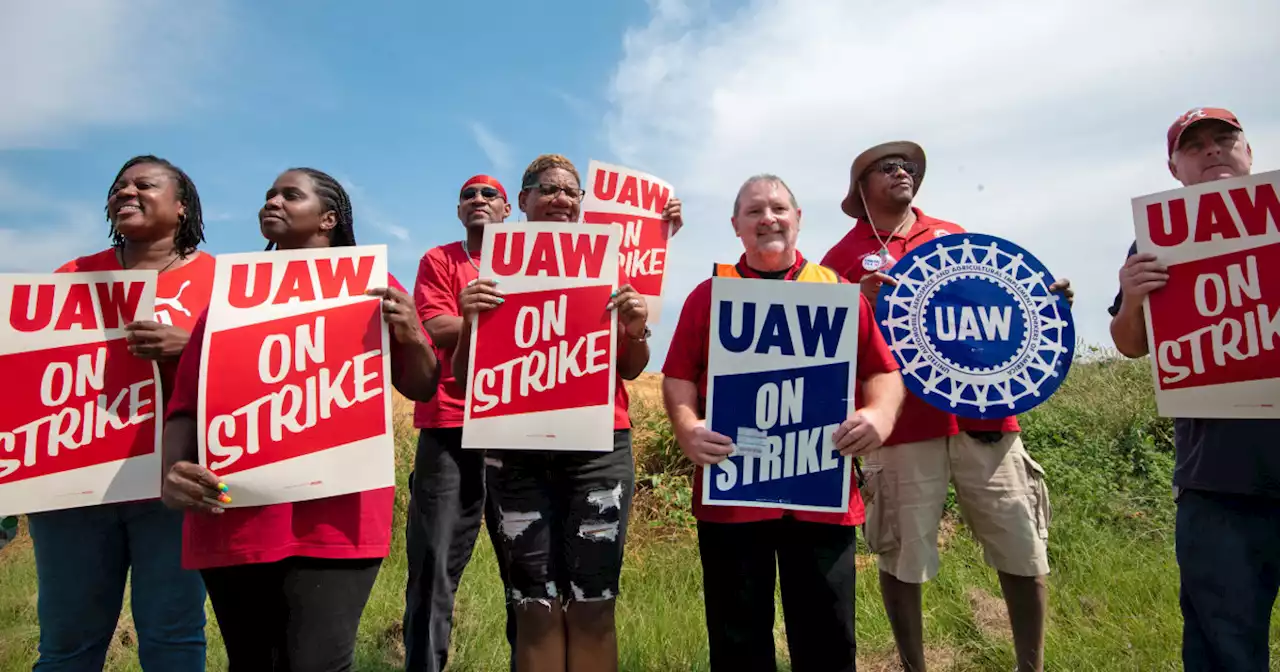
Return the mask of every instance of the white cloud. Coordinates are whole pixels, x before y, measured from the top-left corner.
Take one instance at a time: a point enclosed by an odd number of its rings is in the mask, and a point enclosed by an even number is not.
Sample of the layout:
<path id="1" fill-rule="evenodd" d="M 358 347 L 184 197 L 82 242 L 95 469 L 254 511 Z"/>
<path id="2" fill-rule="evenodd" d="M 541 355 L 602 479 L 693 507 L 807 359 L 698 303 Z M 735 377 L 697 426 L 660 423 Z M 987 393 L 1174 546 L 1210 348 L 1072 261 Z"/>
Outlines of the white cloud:
<path id="1" fill-rule="evenodd" d="M 1271 85 L 1280 48 L 1272 33 L 1280 21 L 1280 3 L 1228 0 L 1213 6 L 1181 0 L 1088 0 L 1030 3 L 1001 0 L 915 4 L 789 0 L 755 1 L 735 13 L 712 11 L 709 1 L 650 0 L 651 22 L 625 34 L 623 58 L 614 74 L 605 126 L 614 157 L 672 180 L 685 203 L 686 227 L 673 242 L 668 293 L 676 304 L 706 275 L 708 262 L 735 259 L 741 249 L 727 221 L 740 181 L 757 172 L 777 172 L 794 188 L 805 214 L 801 250 L 818 259 L 853 223 L 839 211 L 852 158 L 863 149 L 886 140 L 911 139 L 923 144 L 930 160 L 918 203 L 927 213 L 1021 243 L 1077 288 L 1076 328 L 1088 343 L 1109 343 L 1104 309 L 1116 291 L 1116 274 L 1132 236 L 1131 197 L 1176 187 L 1164 166 L 1164 132 L 1177 114 L 1199 105 L 1224 105 L 1239 114 L 1255 150 L 1257 171 L 1280 168 L 1280 94 Z M 669 333 L 677 314 L 667 310 L 660 332 Z"/>
<path id="2" fill-rule="evenodd" d="M 475 141 L 495 169 L 501 172 L 509 171 L 513 166 L 512 151 L 509 145 L 494 134 L 483 124 L 472 121 L 468 125 Z"/>
<path id="3" fill-rule="evenodd" d="M 369 220 L 370 224 L 384 233 L 401 242 L 410 242 L 410 233 L 407 228 L 386 220 L 376 218 Z"/>
<path id="4" fill-rule="evenodd" d="M 194 73 L 208 65 L 207 54 L 221 33 L 220 2 L 188 3 L 179 8 L 160 0 L 109 0 L 85 2 L 74 0 L 6 3 L 0 23 L 0 62 L 7 64 L 0 72 L 0 90 L 6 92 L 0 110 L 0 149 L 39 147 L 64 143 L 67 133 L 84 128 L 148 122 L 181 111 L 197 94 Z"/>
<path id="5" fill-rule="evenodd" d="M 39 273 L 50 272 L 69 260 L 104 249 L 109 245 L 108 233 L 109 229 L 101 205 L 70 202 L 28 189 L 5 172 L 0 172 L 0 272 L 24 272 Z M 9 222 L 21 222 L 21 228 L 10 226 Z"/>

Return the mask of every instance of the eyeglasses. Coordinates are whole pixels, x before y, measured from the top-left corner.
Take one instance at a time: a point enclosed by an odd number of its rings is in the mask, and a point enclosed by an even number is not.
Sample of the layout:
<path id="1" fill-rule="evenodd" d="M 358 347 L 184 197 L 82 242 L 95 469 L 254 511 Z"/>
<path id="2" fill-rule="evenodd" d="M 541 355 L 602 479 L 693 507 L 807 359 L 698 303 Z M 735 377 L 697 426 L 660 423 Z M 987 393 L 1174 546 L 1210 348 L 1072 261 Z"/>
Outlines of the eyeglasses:
<path id="1" fill-rule="evenodd" d="M 895 160 L 888 160 L 877 165 L 875 169 L 886 175 L 892 175 L 900 169 L 907 173 L 910 176 L 914 178 L 918 175 L 918 166 L 915 162 Z"/>
<path id="2" fill-rule="evenodd" d="M 478 192 L 485 200 L 493 200 L 501 195 L 497 189 L 490 187 L 484 187 L 478 188 L 474 187 L 470 187 L 461 191 L 461 199 L 465 201 L 473 199 Z"/>
<path id="3" fill-rule="evenodd" d="M 573 201 L 580 201 L 585 194 L 585 191 L 579 188 L 573 187 L 563 187 L 559 185 L 547 183 L 538 183 L 540 184 L 524 186 L 526 190 L 536 188 L 541 196 L 555 198 L 560 192 L 564 192 L 569 199 Z"/>

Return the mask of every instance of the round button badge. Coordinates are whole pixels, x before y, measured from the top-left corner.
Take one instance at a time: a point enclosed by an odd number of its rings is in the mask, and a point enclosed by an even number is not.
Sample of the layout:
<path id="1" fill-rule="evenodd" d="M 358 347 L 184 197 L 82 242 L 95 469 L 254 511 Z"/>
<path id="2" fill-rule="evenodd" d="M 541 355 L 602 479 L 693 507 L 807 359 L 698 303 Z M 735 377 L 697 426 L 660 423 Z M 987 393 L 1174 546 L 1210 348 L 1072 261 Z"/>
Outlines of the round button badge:
<path id="1" fill-rule="evenodd" d="M 883 286 L 877 298 L 876 317 L 885 338 L 900 365 L 907 388 L 933 406 L 962 417 L 984 419 L 1001 418 L 1024 413 L 1049 398 L 1065 378 L 1074 355 L 1074 324 L 1065 297 L 1047 291 L 1054 277 L 1033 255 L 1007 240 L 983 234 L 962 233 L 938 237 L 910 251 L 888 272 L 899 282 L 896 287 Z"/>

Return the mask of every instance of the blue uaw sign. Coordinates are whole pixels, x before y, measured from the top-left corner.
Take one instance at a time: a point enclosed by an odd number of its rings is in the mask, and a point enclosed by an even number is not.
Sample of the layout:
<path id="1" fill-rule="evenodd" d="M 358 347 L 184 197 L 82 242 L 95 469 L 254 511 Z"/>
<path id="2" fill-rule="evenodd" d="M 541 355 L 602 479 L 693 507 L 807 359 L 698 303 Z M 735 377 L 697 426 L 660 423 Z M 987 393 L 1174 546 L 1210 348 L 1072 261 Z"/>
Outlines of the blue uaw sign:
<path id="1" fill-rule="evenodd" d="M 736 451 L 723 461 L 703 470 L 703 504 L 764 507 L 814 511 L 843 512 L 848 508 L 851 462 L 835 450 L 832 434 L 854 410 L 859 308 L 858 286 L 717 277 L 713 279 L 706 418 L 708 428 L 733 439 Z"/>
<path id="2" fill-rule="evenodd" d="M 1025 412 L 1046 400 L 1065 379 L 1074 354 L 1074 329 L 1066 298 L 1048 291 L 1054 277 L 1034 256 L 1007 240 L 988 235 L 967 233 L 947 235 L 923 244 L 908 253 L 887 272 L 897 280 L 897 287 L 882 286 L 877 301 L 876 319 L 900 366 L 907 389 L 937 408 L 962 417 L 985 419 L 1001 418 Z"/>

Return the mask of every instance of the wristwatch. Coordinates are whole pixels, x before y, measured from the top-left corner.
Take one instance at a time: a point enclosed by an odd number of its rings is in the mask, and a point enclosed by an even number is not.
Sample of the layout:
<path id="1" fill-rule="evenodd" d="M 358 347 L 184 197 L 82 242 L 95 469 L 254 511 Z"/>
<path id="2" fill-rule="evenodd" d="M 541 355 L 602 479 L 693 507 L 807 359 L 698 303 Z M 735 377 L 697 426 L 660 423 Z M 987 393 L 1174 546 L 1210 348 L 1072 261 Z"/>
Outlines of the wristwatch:
<path id="1" fill-rule="evenodd" d="M 645 342 L 652 334 L 650 328 L 646 325 L 643 333 L 641 337 L 631 337 L 628 333 L 627 335 L 628 339 L 637 342 Z"/>

